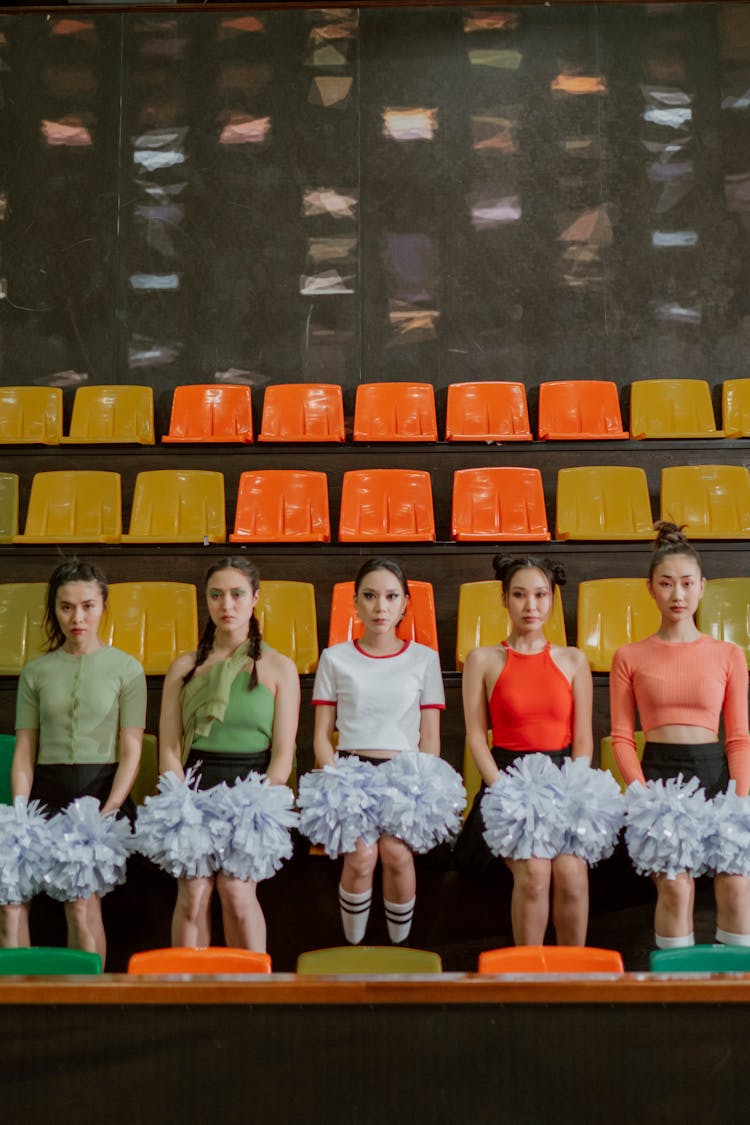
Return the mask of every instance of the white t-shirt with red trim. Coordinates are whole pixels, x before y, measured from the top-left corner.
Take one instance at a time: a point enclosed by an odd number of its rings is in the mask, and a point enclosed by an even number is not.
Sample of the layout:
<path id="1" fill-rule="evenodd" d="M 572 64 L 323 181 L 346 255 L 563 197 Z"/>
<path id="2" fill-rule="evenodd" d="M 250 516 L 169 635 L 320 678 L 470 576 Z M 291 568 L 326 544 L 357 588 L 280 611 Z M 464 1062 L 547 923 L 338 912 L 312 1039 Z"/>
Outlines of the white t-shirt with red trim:
<path id="1" fill-rule="evenodd" d="M 373 656 L 363 651 L 356 641 L 347 641 L 324 650 L 320 658 L 313 689 L 313 704 L 336 706 L 336 728 L 339 732 L 338 749 L 356 752 L 360 750 L 383 750 L 399 752 L 416 752 L 419 748 L 421 710 L 429 708 L 445 709 L 445 697 L 438 653 L 430 647 L 408 640 L 398 652 L 387 656 Z"/>

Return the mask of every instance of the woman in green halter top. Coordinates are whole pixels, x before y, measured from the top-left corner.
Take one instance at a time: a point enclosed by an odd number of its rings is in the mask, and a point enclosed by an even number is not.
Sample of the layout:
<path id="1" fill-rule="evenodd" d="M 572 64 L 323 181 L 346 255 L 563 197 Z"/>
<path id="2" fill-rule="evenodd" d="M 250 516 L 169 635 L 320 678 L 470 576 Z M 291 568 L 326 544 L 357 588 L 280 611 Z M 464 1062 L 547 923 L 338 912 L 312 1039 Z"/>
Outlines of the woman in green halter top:
<path id="1" fill-rule="evenodd" d="M 292 770 L 300 700 L 299 678 L 292 660 L 263 644 L 254 611 L 259 591 L 259 575 L 253 564 L 241 557 L 221 559 L 208 570 L 205 580 L 209 618 L 196 653 L 185 654 L 173 662 L 165 678 L 160 721 L 159 754 L 160 772 L 171 771 L 182 779 L 187 768 L 197 765 L 201 788 L 208 789 L 224 781 L 228 783 L 254 772 L 265 774 L 273 784 L 285 784 Z M 172 941 L 175 946 L 210 946 L 210 904 L 215 887 L 221 900 L 225 939 L 230 946 L 266 951 L 266 924 L 253 881 L 238 879 L 219 870 L 213 877 L 180 878 L 172 928 Z"/>

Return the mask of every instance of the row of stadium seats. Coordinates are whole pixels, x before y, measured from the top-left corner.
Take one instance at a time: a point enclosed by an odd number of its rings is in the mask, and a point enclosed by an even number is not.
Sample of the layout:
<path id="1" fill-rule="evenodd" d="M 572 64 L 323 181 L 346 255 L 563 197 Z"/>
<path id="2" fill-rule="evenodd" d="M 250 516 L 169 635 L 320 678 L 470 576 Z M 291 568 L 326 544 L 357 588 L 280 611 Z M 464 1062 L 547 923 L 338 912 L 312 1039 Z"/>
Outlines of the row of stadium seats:
<path id="1" fill-rule="evenodd" d="M 148 674 L 163 674 L 178 654 L 196 648 L 198 634 L 197 589 L 192 583 L 131 582 L 110 585 L 109 603 L 101 632 L 102 640 L 136 656 Z M 594 672 L 609 672 L 614 651 L 623 644 L 646 637 L 658 629 L 660 617 L 643 579 L 613 578 L 580 582 L 577 603 L 577 645 L 584 651 Z M 262 580 L 256 612 L 264 638 L 273 647 L 292 657 L 300 674 L 315 671 L 319 654 L 315 589 L 312 583 Z M 17 675 L 27 661 L 42 653 L 45 582 L 0 584 L 0 674 Z M 474 647 L 501 643 L 510 633 L 508 614 L 502 604 L 500 583 L 491 580 L 461 584 L 458 591 L 456 669 L 461 671 L 467 653 Z M 750 578 L 722 578 L 708 581 L 698 612 L 698 627 L 704 632 L 741 645 L 750 664 Z M 430 582 L 410 580 L 411 600 L 397 631 L 400 636 L 439 649 L 433 588 Z M 329 619 L 328 646 L 362 635 L 363 629 L 353 607 L 353 581 L 334 584 Z M 555 644 L 567 643 L 561 594 L 558 587 L 545 635 Z"/>
<path id="2" fill-rule="evenodd" d="M 717 438 L 750 436 L 750 379 L 728 380 L 722 384 L 722 429 L 717 429 L 708 382 L 696 379 L 639 380 L 630 385 L 630 430 L 623 429 L 618 388 L 614 382 L 592 380 L 544 382 L 539 387 L 538 439 L 543 440 L 604 440 L 634 438 Z M 11 386 L 0 389 L 0 444 L 21 443 L 130 443 L 155 444 L 153 391 L 149 386 L 82 386 L 76 390 L 69 433 L 63 437 L 63 408 L 61 388 Z M 352 437 L 355 442 L 434 442 L 439 441 L 434 389 L 431 383 L 361 383 L 356 390 Z M 173 394 L 169 432 L 160 438 L 163 443 L 248 443 L 254 441 L 251 388 L 241 384 L 178 385 Z M 447 394 L 445 433 L 446 441 L 532 441 L 525 385 L 519 382 L 452 383 Z M 259 442 L 344 442 L 346 438 L 342 387 L 337 384 L 274 384 L 265 389 Z"/>
<path id="3" fill-rule="evenodd" d="M 33 475 L 24 534 L 18 534 L 18 475 L 0 473 L 0 542 L 31 543 L 87 542 L 160 543 L 222 543 L 227 539 L 225 485 L 221 471 L 169 469 L 140 472 L 135 481 L 129 532 L 122 533 L 121 476 L 115 472 L 81 470 L 43 472 Z M 550 539 L 541 471 L 534 468 L 494 466 L 459 470 L 454 473 L 450 538 L 457 542 L 542 542 Z M 558 470 L 555 537 L 560 540 L 644 540 L 653 538 L 653 518 L 646 474 L 642 468 L 622 466 L 585 466 Z M 436 538 L 431 478 L 427 470 L 367 469 L 343 473 L 338 538 L 339 542 L 433 542 Z M 262 543 L 331 541 L 327 474 L 316 470 L 249 470 L 240 474 L 232 542 Z M 697 539 L 750 539 L 750 472 L 743 465 L 691 465 L 665 467 L 661 473 L 661 517 L 686 526 L 688 535 Z"/>

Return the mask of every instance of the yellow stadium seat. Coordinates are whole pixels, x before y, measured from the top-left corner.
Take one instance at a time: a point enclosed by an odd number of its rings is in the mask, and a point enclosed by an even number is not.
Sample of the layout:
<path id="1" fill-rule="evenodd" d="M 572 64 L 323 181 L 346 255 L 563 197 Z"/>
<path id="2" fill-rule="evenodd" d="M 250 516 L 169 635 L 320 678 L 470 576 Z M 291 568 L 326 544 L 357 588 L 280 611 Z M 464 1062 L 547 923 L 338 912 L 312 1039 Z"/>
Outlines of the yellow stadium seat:
<path id="1" fill-rule="evenodd" d="M 613 578 L 585 581 L 579 584 L 577 612 L 577 645 L 585 654 L 593 672 L 609 672 L 615 650 L 624 644 L 643 639 L 657 631 L 662 620 L 644 578 Z"/>
<path id="2" fill-rule="evenodd" d="M 556 535 L 557 540 L 643 540 L 654 538 L 653 521 L 646 474 L 643 468 L 619 466 L 585 466 L 559 470 L 557 478 Z"/>
<path id="3" fill-rule="evenodd" d="M 142 805 L 146 797 L 155 795 L 158 790 L 158 754 L 157 739 L 155 735 L 144 733 L 143 738 L 141 757 L 138 774 L 131 790 L 130 796 L 136 805 Z"/>
<path id="4" fill-rule="evenodd" d="M 119 542 L 121 538 L 121 480 L 119 472 L 83 471 L 57 471 L 37 473 L 33 476 L 24 534 L 15 536 L 13 541 L 20 543 L 68 543 Z"/>
<path id="5" fill-rule="evenodd" d="M 262 580 L 255 612 L 263 639 L 273 648 L 290 657 L 294 662 L 300 674 L 312 672 L 316 668 L 319 654 L 314 586 L 310 583 L 286 581 Z"/>
<path id="6" fill-rule="evenodd" d="M 630 433 L 634 439 L 702 438 L 721 438 L 726 436 L 724 430 L 717 430 L 708 382 L 696 379 L 659 379 L 637 381 L 631 384 Z"/>
<path id="7" fill-rule="evenodd" d="M 218 543 L 226 542 L 226 526 L 224 480 L 222 472 L 199 470 L 175 470 L 144 471 L 138 474 L 135 485 L 129 531 L 121 541 L 132 543 L 163 542 Z"/>
<path id="8" fill-rule="evenodd" d="M 102 631 L 102 640 L 134 656 L 142 665 L 146 674 L 164 674 L 177 655 L 197 649 L 198 632 L 197 592 L 193 583 L 149 582 L 115 583 L 110 586 L 106 618 Z"/>
<path id="9" fill-rule="evenodd" d="M 472 807 L 476 796 L 480 790 L 482 778 L 471 753 L 467 739 L 464 745 L 462 772 L 463 781 L 467 796 L 466 804 L 463 815 L 465 819 Z M 492 746 L 492 732 L 488 730 L 487 735 L 488 748 Z"/>
<path id="10" fill-rule="evenodd" d="M 704 593 L 698 608 L 696 620 L 698 628 L 703 632 L 721 640 L 731 641 L 744 650 L 749 668 L 750 666 L 750 578 L 735 577 L 715 579 L 706 582 Z"/>
<path id="11" fill-rule="evenodd" d="M 335 947 L 307 951 L 299 955 L 296 968 L 297 975 L 334 975 L 433 974 L 442 972 L 441 956 L 434 952 L 400 946 L 351 946 Z"/>
<path id="12" fill-rule="evenodd" d="M 59 445 L 62 433 L 63 403 L 62 390 L 58 387 L 7 386 L 0 388 L 0 444 L 36 444 Z"/>
<path id="13" fill-rule="evenodd" d="M 456 653 L 456 668 L 460 671 L 463 667 L 466 656 L 471 649 L 487 645 L 497 645 L 507 638 L 511 630 L 508 614 L 502 602 L 502 584 L 496 580 L 462 583 L 459 588 Z M 567 644 L 563 608 L 560 587 L 556 587 L 552 613 L 545 627 L 545 635 L 552 643 L 564 646 Z"/>
<path id="14" fill-rule="evenodd" d="M 725 433 L 729 437 L 750 437 L 750 378 L 724 381 L 722 389 L 722 421 Z"/>
<path id="15" fill-rule="evenodd" d="M 28 661 L 42 654 L 45 649 L 46 638 L 43 629 L 47 585 L 43 582 L 26 583 L 7 583 L 0 585 L 0 675 L 17 675 Z"/>
<path id="16" fill-rule="evenodd" d="M 18 517 L 19 483 L 18 475 L 13 473 L 0 473 L 0 542 L 12 542 L 18 533 Z"/>
<path id="17" fill-rule="evenodd" d="M 75 395 L 69 435 L 60 439 L 64 443 L 88 444 L 111 443 L 132 443 L 154 445 L 154 422 L 153 391 L 151 386 L 107 385 L 78 387 Z"/>
<path id="18" fill-rule="evenodd" d="M 714 539 L 750 539 L 750 473 L 743 465 L 687 465 L 661 469 L 661 518 L 685 526 L 685 533 L 689 538 Z"/>
<path id="19" fill-rule="evenodd" d="M 623 792 L 627 787 L 621 773 L 615 761 L 611 736 L 606 736 L 601 739 L 600 748 L 600 768 L 610 771 Z M 643 731 L 635 731 L 636 749 L 638 760 L 642 760 L 645 744 L 645 735 Z"/>

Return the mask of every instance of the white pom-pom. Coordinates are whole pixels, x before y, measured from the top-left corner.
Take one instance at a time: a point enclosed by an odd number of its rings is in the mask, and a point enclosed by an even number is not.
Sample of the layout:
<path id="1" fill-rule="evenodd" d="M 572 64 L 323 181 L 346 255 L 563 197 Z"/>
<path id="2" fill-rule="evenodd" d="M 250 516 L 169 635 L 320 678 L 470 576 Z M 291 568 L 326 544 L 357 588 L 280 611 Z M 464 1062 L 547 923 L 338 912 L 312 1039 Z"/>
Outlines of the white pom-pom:
<path id="1" fill-rule="evenodd" d="M 299 781 L 297 804 L 300 810 L 300 831 L 313 842 L 322 846 L 331 858 L 354 851 L 357 840 L 361 839 L 366 844 L 373 844 L 380 835 L 380 810 L 385 782 L 377 776 L 384 767 L 377 767 L 358 757 L 337 757 L 332 764 L 305 774 Z"/>
<path id="2" fill-rule="evenodd" d="M 293 810 L 294 794 L 287 786 L 273 785 L 267 779 L 253 772 L 244 780 L 239 780 L 231 785 L 223 783 L 210 790 L 212 808 L 215 815 L 230 826 L 230 838 L 221 862 L 221 870 L 237 879 L 259 881 L 272 876 L 292 854 L 291 829 L 298 824 L 299 814 Z"/>
<path id="3" fill-rule="evenodd" d="M 542 858 L 551 859 L 561 853 L 565 830 L 564 817 L 565 795 L 562 788 L 560 771 L 544 753 L 529 753 L 521 756 L 509 767 L 501 773 L 495 782 L 486 790 L 481 803 L 481 810 L 485 825 L 484 838 L 493 855 L 516 859 Z"/>
<path id="4" fill-rule="evenodd" d="M 619 786 L 610 772 L 592 768 L 587 757 L 564 760 L 560 774 L 565 797 L 564 812 L 565 830 L 561 853 L 576 855 L 592 865 L 612 854 L 625 818 L 625 802 Z"/>
<path id="5" fill-rule="evenodd" d="M 685 783 L 679 774 L 676 778 L 649 780 L 645 786 L 635 780 L 626 790 L 626 842 L 630 856 L 638 872 L 664 874 L 671 878 L 686 870 L 696 877 L 707 870 L 707 849 L 712 836 L 714 820 L 712 807 L 696 777 Z"/>
<path id="6" fill-rule="evenodd" d="M 159 777 L 157 794 L 146 798 L 143 806 L 138 809 L 136 825 L 136 846 L 138 851 L 152 860 L 167 873 L 177 878 L 208 877 L 219 868 L 229 842 L 230 826 L 218 816 L 213 808 L 209 790 L 198 790 L 198 776 L 194 767 L 188 770 L 183 782 L 171 770 Z"/>
<path id="7" fill-rule="evenodd" d="M 730 780 L 726 793 L 717 794 L 712 801 L 714 820 L 713 832 L 707 850 L 706 861 L 708 869 L 721 874 L 750 876 L 750 797 L 737 797 L 735 781 Z"/>
<path id="8" fill-rule="evenodd" d="M 0 905 L 27 903 L 40 889 L 49 864 L 49 823 L 41 811 L 42 805 L 36 800 L 29 802 L 24 798 L 17 796 L 12 806 L 0 805 Z"/>
<path id="9" fill-rule="evenodd" d="M 461 816 L 466 803 L 466 792 L 459 774 L 446 761 L 427 753 L 401 753 L 389 760 L 380 770 L 387 784 L 381 808 L 381 831 L 404 841 L 415 852 L 424 853 L 446 840 L 457 835 L 461 825 Z"/>
<path id="10" fill-rule="evenodd" d="M 50 860 L 48 869 L 44 876 L 43 888 L 51 898 L 65 902 L 88 898 L 95 894 L 102 896 L 125 881 L 128 856 L 134 851 L 134 840 L 128 819 L 118 819 L 114 813 L 101 816 L 99 801 L 93 797 L 82 797 L 74 801 L 49 821 L 50 843 Z"/>

